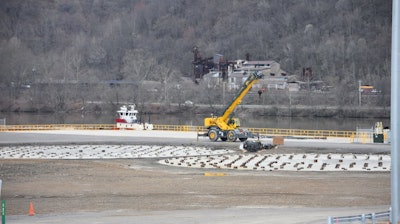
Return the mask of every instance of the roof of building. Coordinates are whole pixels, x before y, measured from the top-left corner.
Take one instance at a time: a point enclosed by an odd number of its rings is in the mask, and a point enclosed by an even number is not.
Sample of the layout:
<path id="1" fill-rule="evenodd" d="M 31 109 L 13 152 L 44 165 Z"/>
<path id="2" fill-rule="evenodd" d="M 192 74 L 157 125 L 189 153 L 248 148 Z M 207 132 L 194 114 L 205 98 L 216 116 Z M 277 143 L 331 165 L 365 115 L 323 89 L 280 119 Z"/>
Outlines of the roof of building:
<path id="1" fill-rule="evenodd" d="M 275 61 L 271 60 L 267 60 L 263 61 L 246 61 L 242 63 L 245 65 L 262 65 L 260 64 L 269 65 L 273 65 L 271 64 L 276 63 Z"/>

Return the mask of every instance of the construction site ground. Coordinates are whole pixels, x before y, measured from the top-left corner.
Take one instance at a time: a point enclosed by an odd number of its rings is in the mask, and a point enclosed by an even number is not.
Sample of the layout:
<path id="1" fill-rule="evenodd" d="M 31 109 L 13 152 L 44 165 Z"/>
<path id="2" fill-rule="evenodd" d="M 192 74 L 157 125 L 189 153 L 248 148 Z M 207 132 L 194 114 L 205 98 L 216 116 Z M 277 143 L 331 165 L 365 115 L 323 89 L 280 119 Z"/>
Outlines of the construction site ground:
<path id="1" fill-rule="evenodd" d="M 2 181 L 1 198 L 6 201 L 7 223 L 179 223 L 325 223 L 329 216 L 342 216 L 387 211 L 390 205 L 390 172 L 352 172 L 346 171 L 330 172 L 260 171 L 188 168 L 161 165 L 158 158 L 112 159 L 8 159 L 1 158 L 0 163 L 0 177 Z M 37 145 L 98 144 L 198 145 L 235 150 L 240 154 L 239 143 L 223 142 L 212 143 L 207 139 L 197 139 L 196 133 L 164 132 L 152 132 L 116 131 L 112 132 L 100 131 L 72 131 L 12 132 L 0 133 L 0 150 L 6 146 L 15 145 L 33 146 Z M 353 144 L 324 141 L 300 141 L 288 141 L 278 148 L 258 153 L 345 153 L 390 154 L 390 146 L 383 144 Z M 29 216 L 30 203 L 32 203 L 35 215 Z"/>

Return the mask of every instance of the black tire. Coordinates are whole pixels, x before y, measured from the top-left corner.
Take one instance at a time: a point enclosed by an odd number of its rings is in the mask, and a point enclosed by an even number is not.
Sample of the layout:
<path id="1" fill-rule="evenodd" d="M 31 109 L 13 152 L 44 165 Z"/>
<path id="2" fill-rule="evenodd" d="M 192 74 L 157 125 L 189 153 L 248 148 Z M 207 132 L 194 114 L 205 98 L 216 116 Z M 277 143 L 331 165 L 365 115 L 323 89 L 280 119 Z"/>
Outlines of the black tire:
<path id="1" fill-rule="evenodd" d="M 215 142 L 216 141 L 218 140 L 219 136 L 217 131 L 213 129 L 211 130 L 209 130 L 208 135 L 208 136 L 210 140 Z"/>
<path id="2" fill-rule="evenodd" d="M 227 132 L 227 140 L 231 142 L 235 142 L 237 139 L 236 133 L 232 130 L 231 130 Z"/>

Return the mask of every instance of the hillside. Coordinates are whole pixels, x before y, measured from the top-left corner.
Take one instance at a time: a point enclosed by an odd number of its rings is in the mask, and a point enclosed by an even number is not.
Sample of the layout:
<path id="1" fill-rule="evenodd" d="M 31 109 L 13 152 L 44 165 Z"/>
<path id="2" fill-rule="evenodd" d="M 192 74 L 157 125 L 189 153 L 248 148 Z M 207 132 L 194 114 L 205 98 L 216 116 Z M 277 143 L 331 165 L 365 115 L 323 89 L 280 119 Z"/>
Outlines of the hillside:
<path id="1" fill-rule="evenodd" d="M 100 102 L 104 104 L 91 109 L 101 110 L 105 103 L 112 107 L 121 102 L 152 103 L 182 103 L 187 100 L 205 104 L 221 103 L 221 90 L 208 89 L 203 85 L 197 85 L 192 82 L 193 47 L 197 46 L 205 58 L 219 52 L 229 59 L 244 59 L 247 52 L 255 60 L 273 60 L 279 62 L 284 70 L 293 75 L 300 75 L 303 68 L 312 67 L 314 79 L 323 81 L 332 87 L 329 103 L 338 106 L 358 106 L 358 81 L 375 86 L 383 92 L 378 100 L 366 100 L 365 107 L 389 106 L 390 83 L 391 1 L 369 0 L 273 0 L 255 1 L 225 0 L 146 0 L 38 0 L 4 0 L 0 6 L 0 87 L 0 110 L 5 111 L 29 110 L 34 111 L 66 111 L 89 108 L 88 102 Z M 311 101 L 304 97 L 295 104 L 327 104 L 326 99 L 320 97 Z M 269 100 L 271 104 L 280 102 L 277 98 Z"/>

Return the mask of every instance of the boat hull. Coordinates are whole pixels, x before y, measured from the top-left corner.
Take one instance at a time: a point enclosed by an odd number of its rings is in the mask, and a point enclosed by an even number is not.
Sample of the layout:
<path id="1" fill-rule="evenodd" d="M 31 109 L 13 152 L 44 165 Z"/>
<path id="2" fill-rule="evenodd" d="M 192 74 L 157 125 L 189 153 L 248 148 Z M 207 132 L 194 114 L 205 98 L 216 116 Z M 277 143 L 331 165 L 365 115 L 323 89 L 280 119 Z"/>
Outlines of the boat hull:
<path id="1" fill-rule="evenodd" d="M 120 130 L 153 130 L 153 126 L 152 124 L 144 123 L 123 123 L 117 122 L 117 129 Z"/>

